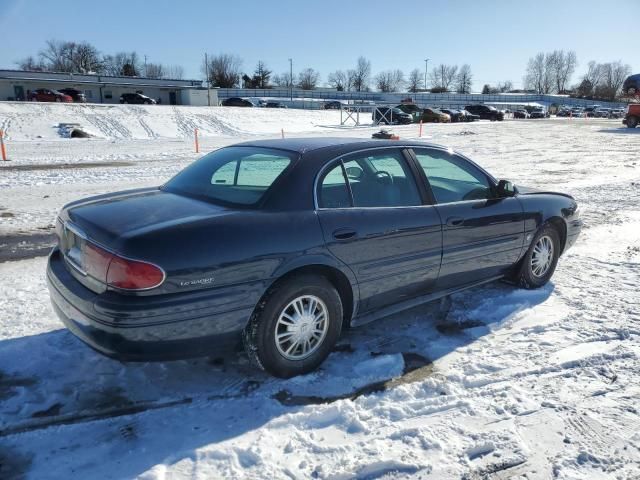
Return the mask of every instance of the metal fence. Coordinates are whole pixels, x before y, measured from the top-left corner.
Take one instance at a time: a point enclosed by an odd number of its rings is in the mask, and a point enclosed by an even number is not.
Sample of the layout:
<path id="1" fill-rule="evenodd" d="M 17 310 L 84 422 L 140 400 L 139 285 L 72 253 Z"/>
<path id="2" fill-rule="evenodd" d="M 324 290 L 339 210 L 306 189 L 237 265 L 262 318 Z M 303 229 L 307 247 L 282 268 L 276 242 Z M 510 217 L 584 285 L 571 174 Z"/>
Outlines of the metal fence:
<path id="1" fill-rule="evenodd" d="M 483 103 L 507 108 L 524 104 L 535 103 L 576 106 L 583 107 L 596 104 L 609 108 L 615 108 L 626 107 L 627 103 L 580 99 L 559 95 L 531 94 L 467 94 L 445 93 L 393 93 L 371 92 L 355 92 L 335 91 L 326 89 L 308 90 L 284 88 L 264 89 L 249 89 L 233 88 L 231 89 L 218 89 L 218 95 L 221 100 L 232 97 L 255 98 L 275 98 L 292 108 L 318 109 L 323 108 L 326 101 L 336 100 L 349 104 L 367 102 L 374 104 L 398 104 L 404 99 L 411 98 L 416 105 L 423 106 L 458 107 L 470 104 Z"/>

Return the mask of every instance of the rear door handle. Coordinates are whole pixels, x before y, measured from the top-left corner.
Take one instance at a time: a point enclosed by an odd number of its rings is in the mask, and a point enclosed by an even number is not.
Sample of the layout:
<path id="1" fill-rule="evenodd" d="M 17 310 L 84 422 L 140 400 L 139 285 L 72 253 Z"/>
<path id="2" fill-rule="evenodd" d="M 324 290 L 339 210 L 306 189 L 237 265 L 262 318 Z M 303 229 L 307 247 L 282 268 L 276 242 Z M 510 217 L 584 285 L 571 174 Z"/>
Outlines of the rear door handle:
<path id="1" fill-rule="evenodd" d="M 460 226 L 465 222 L 464 218 L 460 217 L 454 217 L 456 216 L 447 218 L 446 223 L 447 226 L 451 226 L 452 227 L 456 226 Z"/>
<path id="2" fill-rule="evenodd" d="M 347 240 L 353 238 L 357 236 L 357 233 L 355 229 L 347 227 L 343 228 L 341 228 L 334 231 L 333 232 L 333 237 L 338 240 Z"/>

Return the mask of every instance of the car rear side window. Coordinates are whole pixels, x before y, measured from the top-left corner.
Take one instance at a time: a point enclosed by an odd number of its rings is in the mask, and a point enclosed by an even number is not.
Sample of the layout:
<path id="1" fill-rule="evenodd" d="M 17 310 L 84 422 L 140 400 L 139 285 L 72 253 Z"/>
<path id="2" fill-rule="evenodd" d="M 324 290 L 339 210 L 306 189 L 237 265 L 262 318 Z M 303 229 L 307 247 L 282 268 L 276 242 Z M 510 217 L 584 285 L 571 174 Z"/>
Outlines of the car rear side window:
<path id="1" fill-rule="evenodd" d="M 227 204 L 249 206 L 258 204 L 263 198 L 269 189 L 294 160 L 296 154 L 281 150 L 258 147 L 228 147 L 213 152 L 203 157 L 171 179 L 163 188 L 176 193 L 189 195 Z"/>
<path id="2" fill-rule="evenodd" d="M 437 150 L 415 149 L 415 153 L 419 164 L 425 172 L 436 200 L 440 204 L 471 200 L 488 199 L 492 197 L 492 193 L 490 181 L 485 174 L 471 163 L 458 156 Z"/>
<path id="3" fill-rule="evenodd" d="M 319 190 L 318 201 L 320 208 L 371 207 L 389 207 L 416 206 L 422 203 L 416 184 L 407 164 L 400 151 L 396 150 L 380 150 L 348 157 L 337 163 L 328 171 L 322 179 Z"/>

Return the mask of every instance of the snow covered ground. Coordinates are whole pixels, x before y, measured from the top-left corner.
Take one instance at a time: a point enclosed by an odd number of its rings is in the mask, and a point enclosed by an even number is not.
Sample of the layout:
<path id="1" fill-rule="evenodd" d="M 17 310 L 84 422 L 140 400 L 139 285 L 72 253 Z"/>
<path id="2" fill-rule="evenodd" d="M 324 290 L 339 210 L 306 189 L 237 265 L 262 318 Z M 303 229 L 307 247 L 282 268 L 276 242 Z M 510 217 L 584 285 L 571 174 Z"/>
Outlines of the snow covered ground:
<path id="1" fill-rule="evenodd" d="M 561 260 L 552 282 L 539 291 L 525 291 L 500 283 L 455 295 L 449 313 L 440 312 L 438 305 L 426 305 L 347 333 L 319 372 L 285 381 L 270 378 L 250 367 L 241 352 L 228 357 L 164 363 L 125 364 L 98 356 L 61 327 L 50 307 L 44 279 L 45 257 L 39 256 L 0 264 L 0 478 L 110 478 L 173 479 L 177 478 L 358 479 L 397 478 L 446 479 L 586 479 L 640 479 L 640 229 L 640 130 L 625 130 L 618 120 L 552 119 L 424 126 L 424 138 L 462 151 L 497 175 L 519 184 L 567 191 L 578 199 L 586 226 L 577 244 Z M 154 106 L 150 107 L 117 107 L 0 104 L 0 123 L 7 131 L 10 162 L 0 165 L 0 249 L 28 252 L 34 238 L 49 240 L 56 211 L 68 200 L 95 193 L 158 184 L 196 158 L 190 131 L 197 126 L 201 132 L 201 151 L 259 136 L 294 135 L 370 136 L 374 128 L 338 129 L 339 112 Z M 95 129 L 98 139 L 60 139 L 55 124 L 75 121 Z M 417 126 L 393 127 L 404 139 L 417 137 Z"/>

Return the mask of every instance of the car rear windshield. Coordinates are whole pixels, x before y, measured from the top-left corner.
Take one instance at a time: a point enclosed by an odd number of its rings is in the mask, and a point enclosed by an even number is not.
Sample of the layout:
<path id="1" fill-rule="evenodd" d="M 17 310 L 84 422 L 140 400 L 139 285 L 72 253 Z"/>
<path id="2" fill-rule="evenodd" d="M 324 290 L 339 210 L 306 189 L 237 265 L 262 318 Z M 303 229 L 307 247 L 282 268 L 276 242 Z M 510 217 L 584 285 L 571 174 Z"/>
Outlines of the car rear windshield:
<path id="1" fill-rule="evenodd" d="M 258 204 L 263 198 L 269 189 L 293 161 L 295 157 L 294 153 L 281 150 L 256 147 L 227 147 L 206 155 L 176 175 L 163 186 L 163 190 L 204 199 L 218 203 L 245 206 L 253 206 Z"/>

